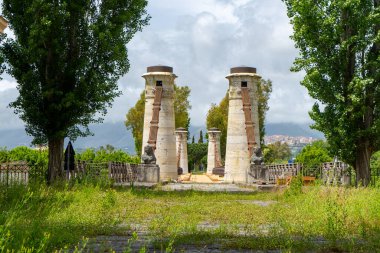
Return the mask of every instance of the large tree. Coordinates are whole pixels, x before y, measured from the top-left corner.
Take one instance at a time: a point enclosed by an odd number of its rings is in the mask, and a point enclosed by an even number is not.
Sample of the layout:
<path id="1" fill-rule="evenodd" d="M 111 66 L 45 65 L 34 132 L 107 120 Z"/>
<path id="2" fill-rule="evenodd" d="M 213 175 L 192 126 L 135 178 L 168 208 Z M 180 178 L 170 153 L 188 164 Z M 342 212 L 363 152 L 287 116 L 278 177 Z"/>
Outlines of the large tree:
<path id="1" fill-rule="evenodd" d="M 337 155 L 344 161 L 352 165 L 356 169 L 357 184 L 368 185 L 370 181 L 370 159 L 372 154 L 379 149 L 380 123 L 380 61 L 379 57 L 380 43 L 380 10 L 379 6 L 380 0 L 284 0 L 288 9 L 288 14 L 294 29 L 293 39 L 301 55 L 295 60 L 293 71 L 305 71 L 306 75 L 301 84 L 307 88 L 311 96 L 320 102 L 315 104 L 310 113 L 311 118 L 315 121 L 314 128 L 324 133 L 329 143 L 332 153 Z"/>
<path id="2" fill-rule="evenodd" d="M 218 105 L 212 104 L 208 112 L 206 121 L 206 125 L 208 129 L 215 127 L 221 131 L 220 143 L 221 147 L 221 155 L 223 159 L 225 157 L 226 147 L 227 130 L 228 118 L 228 108 L 229 104 L 228 92 Z M 268 80 L 261 79 L 258 88 L 258 105 L 259 121 L 260 141 L 262 146 L 264 144 L 265 126 L 265 121 L 266 113 L 269 108 L 268 103 L 270 95 L 272 91 L 272 81 L 268 79 Z"/>
<path id="3" fill-rule="evenodd" d="M 329 152 L 329 148 L 328 144 L 324 141 L 322 140 L 318 140 L 304 147 L 301 151 L 296 157 L 296 162 L 299 163 L 303 164 L 303 168 L 309 172 L 313 172 L 316 175 L 322 163 L 329 162 L 333 161 L 333 157 L 330 156 Z"/>
<path id="4" fill-rule="evenodd" d="M 126 46 L 136 32 L 148 23 L 149 17 L 145 11 L 147 0 L 126 0 L 122 1 L 100 0 L 3 0 L 3 13 L 14 33 L 14 38 L 2 38 L 0 52 L 8 68 L 7 72 L 17 80 L 18 84 L 19 96 L 11 105 L 15 111 L 25 123 L 27 133 L 34 137 L 34 143 L 48 143 L 49 150 L 48 181 L 51 182 L 62 174 L 63 149 L 64 137 L 74 138 L 90 134 L 88 127 L 89 123 L 100 122 L 100 117 L 106 113 L 114 98 L 120 94 L 117 88 L 117 79 L 128 71 L 129 65 Z"/>
<path id="5" fill-rule="evenodd" d="M 132 130 L 132 134 L 134 138 L 135 146 L 135 150 L 138 155 L 141 152 L 142 148 L 144 120 L 145 104 L 145 92 L 143 91 L 140 96 L 134 107 L 130 108 L 126 116 L 125 124 L 128 129 Z M 191 89 L 187 86 L 180 86 L 174 85 L 175 93 L 174 100 L 175 122 L 175 128 L 184 127 L 188 131 L 190 123 L 189 111 L 191 107 L 189 100 L 190 93 Z"/>
<path id="6" fill-rule="evenodd" d="M 266 164 L 281 163 L 287 163 L 288 161 L 291 157 L 291 150 L 288 144 L 286 143 L 277 142 L 269 144 L 264 148 L 264 160 Z"/>

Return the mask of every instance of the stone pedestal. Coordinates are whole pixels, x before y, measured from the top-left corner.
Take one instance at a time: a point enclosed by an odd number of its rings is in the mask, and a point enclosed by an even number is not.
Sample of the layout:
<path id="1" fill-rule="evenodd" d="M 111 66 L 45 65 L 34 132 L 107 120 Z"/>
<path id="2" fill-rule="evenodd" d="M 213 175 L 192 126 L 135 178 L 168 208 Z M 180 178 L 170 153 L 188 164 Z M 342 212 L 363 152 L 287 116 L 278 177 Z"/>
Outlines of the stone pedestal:
<path id="1" fill-rule="evenodd" d="M 225 181 L 231 183 L 235 182 L 240 183 L 247 183 L 247 173 L 250 167 L 250 154 L 247 136 L 246 125 L 253 126 L 253 133 L 254 137 L 252 141 L 256 146 L 260 147 L 259 121 L 258 118 L 258 97 L 257 93 L 260 77 L 256 73 L 256 69 L 249 67 L 239 67 L 235 68 L 231 68 L 231 74 L 226 77 L 229 81 L 229 103 L 228 118 L 227 139 L 226 148 L 225 171 Z M 242 89 L 243 87 L 248 89 L 250 108 L 250 117 L 252 122 L 246 122 L 246 116 L 243 110 Z"/>
<path id="2" fill-rule="evenodd" d="M 177 168 L 182 168 L 182 173 L 187 175 L 188 171 L 188 162 L 187 143 L 187 132 L 185 128 L 178 128 L 175 133 L 176 133 L 176 142 L 177 162 Z"/>
<path id="3" fill-rule="evenodd" d="M 141 182 L 156 183 L 160 181 L 160 167 L 156 164 L 139 164 L 137 170 L 137 182 Z"/>
<path id="4" fill-rule="evenodd" d="M 269 182 L 269 173 L 265 165 L 259 165 L 251 164 L 248 172 L 248 176 L 247 183 L 262 183 Z"/>
<path id="5" fill-rule="evenodd" d="M 221 131 L 220 131 L 216 128 L 211 128 L 208 132 L 208 147 L 207 168 L 207 172 L 208 174 L 212 174 L 214 168 L 223 166 L 222 165 L 221 160 L 220 139 Z"/>
<path id="6" fill-rule="evenodd" d="M 143 75 L 145 81 L 145 103 L 144 124 L 142 148 L 149 144 L 150 135 L 153 136 L 156 134 L 155 143 L 155 154 L 160 170 L 160 180 L 173 179 L 177 179 L 176 149 L 175 128 L 174 99 L 174 81 L 176 77 L 171 67 L 163 66 L 153 66 L 147 68 L 147 73 Z M 160 101 L 160 109 L 155 112 L 159 114 L 156 122 L 152 120 L 154 106 L 158 107 L 158 103 L 155 104 L 156 90 L 158 90 L 162 88 L 162 95 Z M 152 127 L 157 127 L 156 132 L 151 130 Z"/>

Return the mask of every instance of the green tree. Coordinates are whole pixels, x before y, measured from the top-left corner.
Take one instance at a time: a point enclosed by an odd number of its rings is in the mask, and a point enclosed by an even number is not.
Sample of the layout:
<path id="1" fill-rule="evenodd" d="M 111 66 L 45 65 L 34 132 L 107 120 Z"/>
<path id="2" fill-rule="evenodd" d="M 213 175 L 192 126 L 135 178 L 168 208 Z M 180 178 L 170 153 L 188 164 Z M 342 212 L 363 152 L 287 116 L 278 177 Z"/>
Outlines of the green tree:
<path id="1" fill-rule="evenodd" d="M 198 143 L 204 143 L 203 138 L 203 132 L 201 129 L 200 131 Z"/>
<path id="2" fill-rule="evenodd" d="M 212 104 L 208 112 L 206 121 L 206 125 L 208 129 L 215 127 L 221 131 L 220 143 L 221 147 L 221 155 L 224 160 L 225 156 L 226 148 L 226 143 L 228 120 L 228 114 L 229 98 L 227 92 L 225 96 L 218 105 Z M 268 80 L 261 79 L 261 80 L 258 86 L 258 108 L 259 118 L 260 140 L 262 146 L 264 144 L 265 126 L 266 113 L 269 109 L 268 103 L 270 95 L 272 91 L 272 81 L 268 79 Z"/>
<path id="3" fill-rule="evenodd" d="M 138 155 L 142 151 L 143 131 L 144 124 L 145 102 L 145 91 L 143 91 L 140 96 L 140 99 L 136 103 L 134 107 L 130 108 L 126 116 L 125 124 L 128 129 L 132 130 L 132 134 L 134 138 L 135 146 L 135 150 Z M 175 93 L 174 100 L 175 122 L 175 128 L 182 127 L 189 129 L 190 122 L 189 111 L 192 108 L 189 102 L 189 98 L 191 90 L 188 86 L 178 87 L 180 86 L 174 85 Z"/>
<path id="4" fill-rule="evenodd" d="M 195 138 L 193 134 L 192 141 L 191 143 L 194 144 L 195 142 Z"/>
<path id="5" fill-rule="evenodd" d="M 269 164 L 278 163 L 283 163 L 288 161 L 291 157 L 291 151 L 287 143 L 276 142 L 274 143 L 268 144 L 264 149 L 264 159 L 265 163 Z"/>
<path id="6" fill-rule="evenodd" d="M 329 151 L 329 147 L 327 143 L 324 141 L 320 140 L 312 143 L 304 147 L 301 151 L 296 157 L 296 161 L 297 163 L 301 163 L 303 164 L 303 168 L 307 170 L 308 171 L 310 171 L 314 169 L 318 169 L 322 163 L 326 162 L 330 162 L 334 159 L 330 156 Z"/>
<path id="7" fill-rule="evenodd" d="M 207 161 L 208 144 L 206 143 L 191 143 L 193 144 L 188 144 L 188 162 L 189 168 L 190 170 L 194 170 L 195 167 L 200 165 L 202 162 Z"/>
<path id="8" fill-rule="evenodd" d="M 132 134 L 134 138 L 135 148 L 136 154 L 140 154 L 142 150 L 143 132 L 144 123 L 145 101 L 145 92 L 140 93 L 140 99 L 136 102 L 135 106 L 131 108 L 130 109 L 127 114 L 125 124 L 127 128 L 128 129 L 132 131 Z"/>
<path id="9" fill-rule="evenodd" d="M 175 111 L 175 126 L 176 128 L 181 127 L 185 128 L 188 132 L 189 130 L 190 122 L 189 111 L 191 108 L 190 101 L 189 103 L 189 98 L 191 90 L 188 86 L 180 86 L 174 85 L 175 93 L 174 105 Z"/>
<path id="10" fill-rule="evenodd" d="M 227 127 L 228 123 L 228 113 L 229 99 L 228 94 L 227 92 L 224 98 L 223 98 L 219 104 L 220 105 L 212 104 L 211 107 L 208 112 L 206 122 L 207 129 L 216 128 L 218 128 L 221 133 L 220 140 L 221 156 L 223 160 L 225 158 L 226 148 Z"/>
<path id="11" fill-rule="evenodd" d="M 293 39 L 300 53 L 294 64 L 293 71 L 305 71 L 306 75 L 301 84 L 306 87 L 313 98 L 320 101 L 313 106 L 310 116 L 315 121 L 314 128 L 324 133 L 330 146 L 331 152 L 355 168 L 357 177 L 356 182 L 367 186 L 370 181 L 370 156 L 379 149 L 380 123 L 380 88 L 380 62 L 379 58 L 380 44 L 380 15 L 379 0 L 284 0 L 288 9 L 288 14 L 294 29 Z"/>
<path id="12" fill-rule="evenodd" d="M 11 105 L 15 111 L 25 123 L 27 133 L 34 137 L 34 143 L 48 143 L 49 151 L 48 182 L 51 182 L 63 174 L 63 143 L 65 137 L 69 137 L 73 140 L 78 136 L 85 136 L 91 133 L 88 128 L 89 123 L 101 122 L 97 115 L 105 115 L 114 98 L 120 94 L 117 88 L 117 80 L 129 70 L 129 62 L 127 56 L 127 44 L 132 38 L 134 34 L 148 24 L 149 17 L 146 13 L 145 8 L 147 4 L 147 0 L 104 1 L 82 0 L 78 1 L 70 0 L 55 1 L 51 0 L 3 0 L 3 13 L 15 35 L 14 38 L 2 38 L 0 53 L 8 68 L 7 72 L 17 80 L 18 84 L 19 96 Z"/>
<path id="13" fill-rule="evenodd" d="M 132 163 L 136 164 L 140 162 L 140 158 L 137 156 L 132 156 L 125 152 L 119 149 L 115 149 L 115 148 L 109 145 L 108 144 L 105 148 L 103 147 L 96 151 L 93 149 L 87 149 L 81 152 L 76 154 L 76 160 L 98 163 L 117 162 L 121 162 Z"/>
<path id="14" fill-rule="evenodd" d="M 259 122 L 260 140 L 261 146 L 264 146 L 265 126 L 266 113 L 269 109 L 268 100 L 269 102 L 270 95 L 272 91 L 272 81 L 268 79 L 268 80 L 261 79 L 259 84 L 258 87 L 258 106 Z"/>

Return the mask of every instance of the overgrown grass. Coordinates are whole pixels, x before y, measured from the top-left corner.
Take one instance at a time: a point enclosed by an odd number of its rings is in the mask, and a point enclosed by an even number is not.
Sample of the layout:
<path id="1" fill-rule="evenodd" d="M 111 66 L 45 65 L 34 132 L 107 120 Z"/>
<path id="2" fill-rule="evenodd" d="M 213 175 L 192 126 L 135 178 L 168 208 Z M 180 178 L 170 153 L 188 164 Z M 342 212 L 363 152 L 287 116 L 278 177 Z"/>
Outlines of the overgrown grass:
<path id="1" fill-rule="evenodd" d="M 298 184 L 292 186 L 286 192 L 244 194 L 210 193 L 190 191 L 184 192 L 165 192 L 157 190 L 117 188 L 111 188 L 106 185 L 99 186 L 92 184 L 65 184 L 52 187 L 33 185 L 28 186 L 16 185 L 10 187 L 0 186 L 0 253 L 8 250 L 40 252 L 51 251 L 78 245 L 83 237 L 90 238 L 99 235 L 121 235 L 130 234 L 135 227 L 145 227 L 154 239 L 157 249 L 180 249 L 190 244 L 202 246 L 216 244 L 223 248 L 250 249 L 279 249 L 300 252 L 312 249 L 321 252 L 330 251 L 373 252 L 380 248 L 380 190 L 373 188 L 364 189 L 324 187 L 318 186 L 303 188 Z"/>

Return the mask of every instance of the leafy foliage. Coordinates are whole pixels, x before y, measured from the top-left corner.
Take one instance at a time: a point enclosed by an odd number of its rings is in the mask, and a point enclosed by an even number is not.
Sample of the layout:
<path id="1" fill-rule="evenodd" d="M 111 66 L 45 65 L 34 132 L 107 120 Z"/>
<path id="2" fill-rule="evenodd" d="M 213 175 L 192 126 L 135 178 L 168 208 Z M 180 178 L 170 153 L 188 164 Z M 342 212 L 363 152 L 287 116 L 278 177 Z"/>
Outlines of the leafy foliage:
<path id="1" fill-rule="evenodd" d="M 129 65 L 126 46 L 136 32 L 148 23 L 149 18 L 146 14 L 145 8 L 147 4 L 146 0 L 122 1 L 75 1 L 3 0 L 3 7 L 4 15 L 9 21 L 9 25 L 15 35 L 15 39 L 10 38 L 3 40 L 0 49 L 9 68 L 7 72 L 17 80 L 20 96 L 11 105 L 25 122 L 27 132 L 34 137 L 36 143 L 44 143 L 51 138 L 62 138 L 68 136 L 72 139 L 79 135 L 83 136 L 89 133 L 87 127 L 89 123 L 101 121 L 93 119 L 95 113 L 100 112 L 104 115 L 113 98 L 120 94 L 117 90 L 117 79 L 128 71 Z M 79 130 L 80 125 L 85 127 L 86 131 Z"/>
<path id="2" fill-rule="evenodd" d="M 203 132 L 204 131 L 200 130 L 198 143 L 204 143 L 203 138 Z"/>
<path id="3" fill-rule="evenodd" d="M 264 145 L 265 127 L 266 112 L 270 109 L 268 103 L 272 89 L 272 81 L 268 79 L 269 80 L 260 79 L 260 83 L 258 86 L 258 105 L 259 123 L 260 139 L 261 145 Z"/>
<path id="4" fill-rule="evenodd" d="M 97 163 L 113 162 L 140 163 L 140 158 L 136 156 L 132 156 L 125 152 L 121 150 L 116 149 L 109 145 L 105 147 L 101 147 L 97 150 L 89 148 L 81 152 L 77 152 L 74 159 L 78 160 Z M 27 162 L 31 166 L 39 166 L 46 167 L 48 163 L 48 150 L 42 150 L 32 149 L 24 146 L 20 146 L 10 150 L 8 150 L 5 148 L 0 148 L 0 163 L 23 161 Z"/>
<path id="5" fill-rule="evenodd" d="M 195 166 L 203 165 L 207 164 L 207 160 L 208 144 L 206 143 L 190 143 L 192 144 L 188 144 L 188 166 L 190 171 L 194 170 L 197 167 Z"/>
<path id="6" fill-rule="evenodd" d="M 379 59 L 380 45 L 380 0 L 284 0 L 288 9 L 288 14 L 294 29 L 293 39 L 301 54 L 295 61 L 292 71 L 305 71 L 306 75 L 301 84 L 307 88 L 311 96 L 319 101 L 313 106 L 310 116 L 315 121 L 314 128 L 324 133 L 330 145 L 331 152 L 356 169 L 357 181 L 366 186 L 370 181 L 369 160 L 372 153 L 380 149 L 380 112 L 379 108 L 380 98 L 380 63 Z"/>
<path id="7" fill-rule="evenodd" d="M 266 164 L 281 163 L 287 163 L 287 162 L 291 157 L 291 151 L 287 143 L 275 142 L 276 143 L 268 144 L 264 149 L 264 161 Z"/>
<path id="8" fill-rule="evenodd" d="M 44 1 L 36 0 L 4 0 L 2 3 L 3 13 L 14 33 L 14 38 L 1 39 L 0 52 L 7 66 L 7 73 L 17 80 L 19 95 L 15 102 L 10 104 L 26 125 L 26 132 L 34 138 L 33 143 L 49 143 L 49 167 L 48 181 L 51 182 L 62 175 L 62 157 L 63 141 L 66 136 L 73 140 L 79 136 L 86 136 L 90 134 L 88 127 L 90 123 L 101 122 L 114 98 L 120 94 L 117 87 L 117 80 L 129 71 L 129 64 L 127 52 L 127 44 L 136 32 L 141 30 L 143 26 L 147 25 L 150 17 L 146 13 L 145 8 L 147 4 L 147 0 L 104 1 L 83 1 L 66 0 L 60 1 L 48 0 Z"/>
<path id="9" fill-rule="evenodd" d="M 375 171 L 380 171 L 380 151 L 379 151 L 375 153 L 374 153 L 372 157 L 371 158 L 371 169 L 373 169 Z"/>
<path id="10" fill-rule="evenodd" d="M 135 144 L 135 150 L 138 155 L 142 151 L 143 131 L 144 123 L 145 101 L 145 92 L 143 91 L 140 96 L 134 107 L 130 108 L 126 116 L 125 124 L 128 129 L 132 130 L 132 134 L 134 138 Z M 184 127 L 188 131 L 190 123 L 189 110 L 192 108 L 189 102 L 190 88 L 187 86 L 181 86 L 174 85 L 175 92 L 174 101 L 175 123 L 175 128 Z"/>
<path id="11" fill-rule="evenodd" d="M 217 128 L 220 132 L 221 130 L 220 142 L 221 156 L 223 160 L 225 158 L 226 148 L 227 129 L 228 123 L 228 111 L 229 101 L 228 94 L 227 92 L 224 98 L 223 98 L 219 104 L 220 105 L 212 104 L 211 107 L 208 112 L 206 122 L 207 129 L 213 128 Z"/>
<path id="12" fill-rule="evenodd" d="M 175 94 L 174 97 L 174 101 L 175 123 L 175 127 L 177 128 L 182 127 L 189 131 L 190 122 L 189 111 L 191 107 L 189 100 L 190 93 L 191 91 L 189 87 L 187 86 L 180 86 L 174 85 Z"/>
<path id="13" fill-rule="evenodd" d="M 112 149 L 108 148 L 100 148 L 100 149 L 96 151 L 93 149 L 87 149 L 80 153 L 76 154 L 76 160 L 78 160 L 96 163 L 117 162 L 122 162 L 136 164 L 140 163 L 140 158 L 137 156 L 132 156 L 125 152 L 121 150 Z"/>
<path id="14" fill-rule="evenodd" d="M 135 150 L 138 155 L 142 151 L 143 131 L 144 123 L 145 101 L 145 92 L 140 93 L 140 99 L 136 102 L 135 106 L 131 108 L 130 109 L 127 114 L 125 124 L 127 128 L 128 129 L 132 130 L 132 134 L 134 138 L 135 146 Z"/>
<path id="15" fill-rule="evenodd" d="M 0 148 L 0 163 L 13 162 L 24 161 L 28 163 L 28 165 L 33 166 L 47 166 L 48 160 L 48 152 L 45 150 L 40 150 L 32 149 L 24 146 L 20 146 L 10 150 L 8 150 L 5 148 Z"/>
<path id="16" fill-rule="evenodd" d="M 303 148 L 299 154 L 297 155 L 296 160 L 297 163 L 302 163 L 304 168 L 308 169 L 317 168 L 323 163 L 326 162 L 330 162 L 334 159 L 329 155 L 329 147 L 327 143 L 321 140 L 312 143 Z"/>

